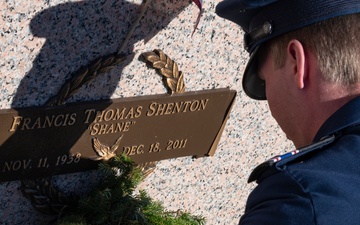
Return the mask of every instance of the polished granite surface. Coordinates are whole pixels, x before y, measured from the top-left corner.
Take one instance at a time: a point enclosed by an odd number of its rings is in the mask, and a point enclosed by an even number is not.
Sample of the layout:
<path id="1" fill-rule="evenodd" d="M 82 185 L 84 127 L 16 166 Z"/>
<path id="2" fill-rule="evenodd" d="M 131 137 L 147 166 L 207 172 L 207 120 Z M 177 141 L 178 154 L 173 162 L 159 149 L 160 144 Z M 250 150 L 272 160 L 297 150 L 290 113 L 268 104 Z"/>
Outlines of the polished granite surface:
<path id="1" fill-rule="evenodd" d="M 188 157 L 160 161 L 155 169 L 138 187 L 145 190 L 156 200 L 160 201 L 170 210 L 181 210 L 206 217 L 206 224 L 236 224 L 243 212 L 247 197 L 254 185 L 246 182 L 251 171 L 256 165 L 273 156 L 291 150 L 292 146 L 286 139 L 269 112 L 266 102 L 253 101 L 244 94 L 241 86 L 242 74 L 249 55 L 242 47 L 242 31 L 235 25 L 217 16 L 214 11 L 218 0 L 204 0 L 202 17 L 195 33 L 191 37 L 199 10 L 193 2 L 176 0 L 168 1 L 153 0 L 122 52 L 127 55 L 126 61 L 109 72 L 101 75 L 80 90 L 69 102 L 161 94 L 166 92 L 160 76 L 139 59 L 140 54 L 155 49 L 161 49 L 178 63 L 185 76 L 187 91 L 223 88 L 229 88 L 238 92 L 237 97 L 214 156 L 196 159 Z M 117 51 L 123 42 L 131 24 L 136 20 L 141 8 L 141 1 L 109 0 L 70 1 L 63 0 L 23 1 L 7 0 L 0 4 L 1 17 L 0 22 L 0 108 L 5 109 L 44 105 L 48 98 L 56 94 L 61 86 L 76 70 L 97 58 Z M 19 190 L 20 181 L 0 183 L 0 224 L 46 224 L 49 218 L 37 212 Z M 53 177 L 54 184 L 66 192 L 85 192 L 94 185 L 94 171 Z"/>

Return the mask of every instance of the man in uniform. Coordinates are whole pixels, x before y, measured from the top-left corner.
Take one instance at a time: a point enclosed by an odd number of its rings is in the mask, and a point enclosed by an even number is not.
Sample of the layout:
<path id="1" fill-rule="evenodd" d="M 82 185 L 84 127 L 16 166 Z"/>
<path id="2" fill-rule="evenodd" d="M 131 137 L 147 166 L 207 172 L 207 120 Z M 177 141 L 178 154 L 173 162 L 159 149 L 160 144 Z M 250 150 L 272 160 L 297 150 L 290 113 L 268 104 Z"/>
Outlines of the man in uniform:
<path id="1" fill-rule="evenodd" d="M 249 196 L 244 214 L 240 220 L 240 225 L 311 225 L 360 225 L 360 71 L 360 0 L 225 0 L 216 7 L 216 14 L 240 25 L 245 32 L 244 39 L 245 48 L 251 55 L 243 76 L 243 87 L 246 94 L 255 100 L 267 100 L 272 114 L 289 139 L 293 142 L 297 150 L 269 160 L 258 166 L 250 175 L 249 182 L 256 181 L 258 185 Z"/>

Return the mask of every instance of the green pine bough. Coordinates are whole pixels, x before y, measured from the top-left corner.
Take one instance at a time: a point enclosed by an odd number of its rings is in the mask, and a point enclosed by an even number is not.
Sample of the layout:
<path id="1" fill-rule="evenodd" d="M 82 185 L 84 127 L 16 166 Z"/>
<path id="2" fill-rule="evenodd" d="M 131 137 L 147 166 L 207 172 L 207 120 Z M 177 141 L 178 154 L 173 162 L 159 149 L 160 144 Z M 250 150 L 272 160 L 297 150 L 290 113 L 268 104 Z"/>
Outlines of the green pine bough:
<path id="1" fill-rule="evenodd" d="M 96 189 L 88 196 L 81 198 L 75 207 L 64 210 L 63 214 L 57 222 L 58 225 L 116 225 L 122 224 L 125 225 L 201 225 L 205 224 L 205 219 L 200 216 L 194 216 L 188 213 L 179 210 L 176 212 L 167 212 L 160 203 L 153 200 L 149 197 L 145 191 L 141 191 L 137 194 L 133 194 L 136 187 L 142 180 L 142 174 L 140 169 L 134 166 L 133 160 L 124 155 L 120 156 L 116 156 L 107 161 L 104 161 L 99 164 L 99 170 L 103 177 L 102 181 Z"/>

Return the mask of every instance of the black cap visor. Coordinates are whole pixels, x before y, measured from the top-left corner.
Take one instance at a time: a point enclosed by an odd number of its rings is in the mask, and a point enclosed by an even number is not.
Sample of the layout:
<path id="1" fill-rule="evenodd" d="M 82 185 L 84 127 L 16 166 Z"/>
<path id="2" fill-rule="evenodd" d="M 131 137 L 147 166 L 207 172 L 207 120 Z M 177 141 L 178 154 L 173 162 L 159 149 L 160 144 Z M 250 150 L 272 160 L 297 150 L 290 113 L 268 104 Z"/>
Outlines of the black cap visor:
<path id="1" fill-rule="evenodd" d="M 259 67 L 258 58 L 259 47 L 258 45 L 252 53 L 245 69 L 245 71 L 243 77 L 243 81 L 242 85 L 245 92 L 250 98 L 257 100 L 266 100 L 265 81 L 260 78 L 258 74 Z"/>

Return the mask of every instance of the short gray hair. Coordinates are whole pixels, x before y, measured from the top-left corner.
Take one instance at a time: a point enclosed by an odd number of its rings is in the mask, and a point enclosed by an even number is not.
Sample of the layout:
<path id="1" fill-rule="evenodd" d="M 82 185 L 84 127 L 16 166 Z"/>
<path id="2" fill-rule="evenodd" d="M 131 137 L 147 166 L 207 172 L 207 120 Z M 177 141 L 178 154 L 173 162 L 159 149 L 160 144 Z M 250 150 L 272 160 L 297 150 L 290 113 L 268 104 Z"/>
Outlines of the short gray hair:
<path id="1" fill-rule="evenodd" d="M 265 49 L 274 56 L 274 62 L 276 67 L 282 67 L 285 62 L 285 52 L 290 39 L 298 39 L 306 48 L 314 53 L 318 61 L 319 68 L 323 75 L 325 80 L 334 83 L 349 86 L 360 82 L 360 14 L 352 14 L 349 15 L 338 17 L 317 23 L 313 25 L 296 30 L 280 36 L 271 40 L 265 44 Z"/>

